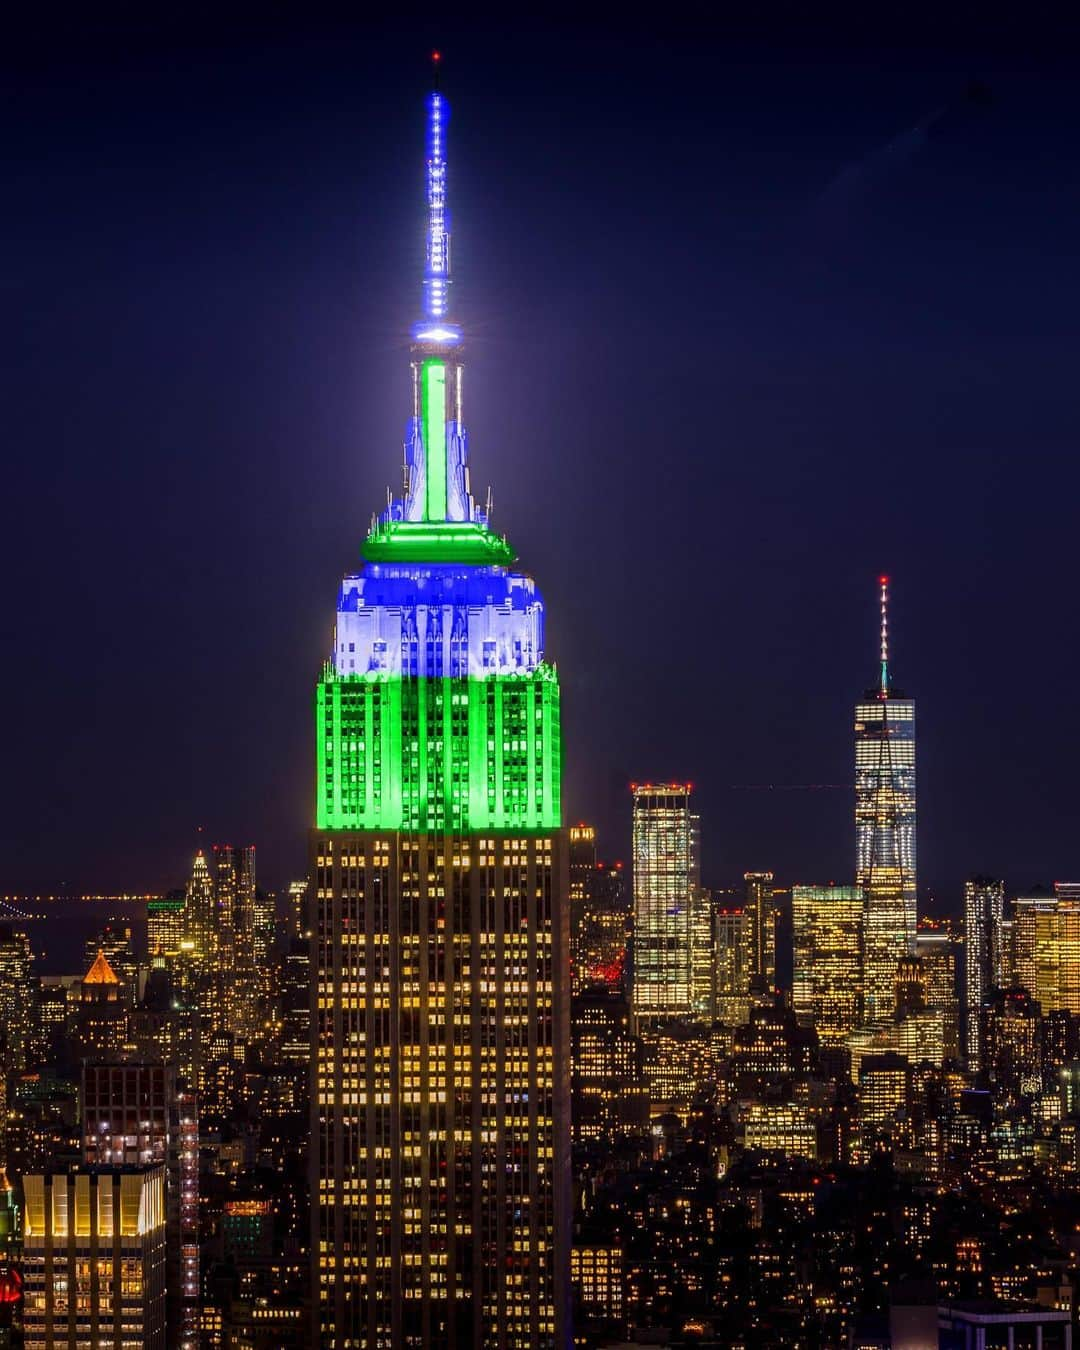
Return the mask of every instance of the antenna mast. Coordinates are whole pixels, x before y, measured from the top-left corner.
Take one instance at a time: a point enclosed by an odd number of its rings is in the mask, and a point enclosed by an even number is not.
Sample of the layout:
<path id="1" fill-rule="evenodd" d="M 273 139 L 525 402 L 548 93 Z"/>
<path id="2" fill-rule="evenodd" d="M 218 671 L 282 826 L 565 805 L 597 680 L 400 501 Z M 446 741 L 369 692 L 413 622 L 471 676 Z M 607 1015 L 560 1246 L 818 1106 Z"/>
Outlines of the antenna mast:
<path id="1" fill-rule="evenodd" d="M 888 648 L 888 589 L 889 577 L 882 574 L 879 578 L 880 596 L 880 695 L 887 698 L 889 691 Z"/>

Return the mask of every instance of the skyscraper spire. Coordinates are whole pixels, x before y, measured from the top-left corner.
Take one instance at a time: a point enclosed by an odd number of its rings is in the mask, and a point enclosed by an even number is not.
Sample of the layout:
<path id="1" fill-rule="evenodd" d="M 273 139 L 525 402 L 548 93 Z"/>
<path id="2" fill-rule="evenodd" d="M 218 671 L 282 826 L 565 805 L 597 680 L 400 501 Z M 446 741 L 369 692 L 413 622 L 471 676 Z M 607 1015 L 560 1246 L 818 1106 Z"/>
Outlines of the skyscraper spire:
<path id="1" fill-rule="evenodd" d="M 888 646 L 888 576 L 883 575 L 879 577 L 880 595 L 880 692 L 882 697 L 887 697 L 889 693 Z"/>
<path id="2" fill-rule="evenodd" d="M 506 565 L 515 559 L 507 540 L 489 530 L 487 514 L 472 497 L 468 463 L 468 439 L 463 418 L 463 374 L 461 328 L 449 318 L 450 255 L 446 130 L 450 107 L 438 87 L 441 53 L 432 52 L 433 88 L 427 100 L 426 162 L 426 240 L 423 285 L 423 318 L 411 328 L 412 407 L 404 444 L 405 487 L 401 499 L 392 499 L 374 522 L 363 549 L 367 562 L 427 562 Z"/>

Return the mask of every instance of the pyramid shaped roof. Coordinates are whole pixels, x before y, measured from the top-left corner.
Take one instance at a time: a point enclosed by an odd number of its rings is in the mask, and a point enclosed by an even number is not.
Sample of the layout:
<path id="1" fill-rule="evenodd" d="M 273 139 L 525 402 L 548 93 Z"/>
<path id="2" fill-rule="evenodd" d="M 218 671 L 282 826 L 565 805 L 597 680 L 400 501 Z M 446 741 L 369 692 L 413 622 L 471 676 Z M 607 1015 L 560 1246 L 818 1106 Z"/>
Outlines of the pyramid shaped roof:
<path id="1" fill-rule="evenodd" d="M 117 985 L 121 982 L 105 957 L 103 950 L 99 949 L 98 955 L 83 980 L 83 984 L 106 984 Z"/>

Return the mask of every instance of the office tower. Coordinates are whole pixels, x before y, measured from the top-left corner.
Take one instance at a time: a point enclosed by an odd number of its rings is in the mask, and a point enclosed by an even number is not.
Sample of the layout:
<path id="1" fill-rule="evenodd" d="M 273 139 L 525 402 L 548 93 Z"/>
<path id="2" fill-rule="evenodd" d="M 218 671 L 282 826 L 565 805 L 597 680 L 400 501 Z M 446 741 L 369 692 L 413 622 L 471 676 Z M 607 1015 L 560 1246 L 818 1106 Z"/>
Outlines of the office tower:
<path id="1" fill-rule="evenodd" d="M 912 1072 L 910 1063 L 906 1056 L 890 1051 L 863 1056 L 858 1069 L 859 1122 L 860 1128 L 860 1160 L 864 1162 L 875 1152 L 908 1143 L 907 1127 L 911 1112 L 912 1096 Z"/>
<path id="2" fill-rule="evenodd" d="M 744 876 L 745 890 L 744 912 L 746 916 L 750 949 L 750 990 L 752 998 L 770 1000 L 776 985 L 776 926 L 773 887 L 774 877 L 772 872 L 746 872 Z"/>
<path id="3" fill-rule="evenodd" d="M 592 984 L 601 983 L 613 989 L 622 988 L 627 980 L 627 950 L 630 920 L 629 901 L 622 864 L 598 862 L 588 880 L 580 925 L 576 938 L 572 941 L 571 960 L 575 988 L 580 989 Z"/>
<path id="4" fill-rule="evenodd" d="M 698 932 L 699 882 L 696 821 L 690 810 L 691 787 L 686 783 L 633 785 L 633 885 L 634 907 L 633 957 L 633 1011 L 642 1030 L 669 1019 L 693 1019 L 695 937 Z"/>
<path id="5" fill-rule="evenodd" d="M 284 1062 L 307 1067 L 311 1056 L 311 1018 L 310 999 L 311 965 L 310 942 L 304 939 L 293 939 L 282 959 L 281 986 L 281 1057 Z"/>
<path id="6" fill-rule="evenodd" d="M 164 1169 L 159 1166 L 74 1167 L 65 1171 L 24 1176 L 25 1209 L 23 1243 L 25 1346 L 88 1350 L 121 1347 L 157 1350 L 166 1349 L 165 1251 L 166 1243 Z"/>
<path id="7" fill-rule="evenodd" d="M 582 823 L 568 828 L 568 895 L 570 931 L 572 993 L 576 994 L 588 980 L 581 952 L 586 904 L 594 871 L 597 865 L 596 836 L 595 827 Z"/>
<path id="8" fill-rule="evenodd" d="M 126 1043 L 128 1031 L 127 1009 L 121 994 L 122 984 L 103 953 L 100 949 L 82 982 L 80 1004 L 77 1015 L 77 1038 L 81 1056 L 87 1058 L 119 1052 Z"/>
<path id="9" fill-rule="evenodd" d="M 740 1026 L 748 1020 L 750 1006 L 750 987 L 751 945 L 749 935 L 750 924 L 743 908 L 715 906 L 713 914 L 715 963 L 714 968 L 714 1003 L 716 1019 L 729 1026 Z"/>
<path id="10" fill-rule="evenodd" d="M 193 1087 L 199 1080 L 200 1045 L 198 1009 L 189 990 L 182 988 L 173 972 L 163 967 L 155 967 L 148 973 L 142 997 L 130 1014 L 129 1038 L 133 1053 L 137 1058 L 174 1065 L 180 1079 Z"/>
<path id="11" fill-rule="evenodd" d="M 1042 1076 L 1039 1058 L 1042 1011 L 1038 1002 L 1024 988 L 994 989 L 988 994 L 981 1011 L 985 1052 L 985 1069 L 995 1096 L 1006 1105 L 1017 1105 L 1042 1091 Z"/>
<path id="12" fill-rule="evenodd" d="M 1005 910 L 1005 890 L 1003 881 L 977 875 L 964 883 L 964 907 L 965 978 L 964 985 L 964 1032 L 967 1067 L 973 1072 L 979 1071 L 983 1064 L 983 1049 L 980 1042 L 981 1026 L 980 1010 L 991 989 L 999 984 L 997 976 L 1001 960 L 1002 922 Z"/>
<path id="13" fill-rule="evenodd" d="M 4 1072 L 20 1072 L 27 1068 L 33 1057 L 35 1025 L 34 1012 L 36 1001 L 34 993 L 33 959 L 28 934 L 3 924 L 0 928 L 0 1069 Z"/>
<path id="14" fill-rule="evenodd" d="M 162 1165 L 165 1173 L 167 1326 L 169 1345 L 179 1350 L 196 1350 L 198 1342 L 199 1267 L 199 1170 L 198 1116 L 194 1094 L 178 1080 L 174 1065 L 127 1060 L 87 1063 L 83 1071 L 83 1152 L 86 1165 L 108 1167 Z"/>
<path id="15" fill-rule="evenodd" d="M 180 954 L 188 927 L 188 919 L 186 911 L 186 896 L 184 890 L 174 890 L 163 896 L 147 901 L 146 911 L 148 952 L 151 958 L 158 956 L 173 958 Z"/>
<path id="16" fill-rule="evenodd" d="M 792 999 L 793 1008 L 802 1023 L 815 1027 L 823 1044 L 841 1044 L 860 1023 L 862 979 L 861 939 L 863 914 L 863 892 L 856 886 L 794 886 L 792 892 L 793 940 L 794 957 Z"/>
<path id="17" fill-rule="evenodd" d="M 138 968 L 134 950 L 131 924 L 122 920 L 111 919 L 103 924 L 85 941 L 83 968 L 88 969 L 92 966 L 98 953 L 103 953 L 108 964 L 119 979 L 121 1000 L 128 1006 L 134 1003 L 137 992 L 137 976 Z"/>
<path id="18" fill-rule="evenodd" d="M 891 1015 L 897 961 L 913 950 L 916 928 L 916 823 L 915 704 L 893 686 L 889 665 L 887 609 L 888 578 L 880 578 L 880 671 L 878 684 L 855 708 L 856 882 L 864 891 L 863 953 L 864 1014 L 868 1023 L 885 1022 Z"/>
<path id="19" fill-rule="evenodd" d="M 194 960 L 203 968 L 209 968 L 216 956 L 219 927 L 215 911 L 213 879 L 203 849 L 198 849 L 193 863 L 192 874 L 185 891 L 185 905 L 186 937 L 191 942 Z"/>
<path id="20" fill-rule="evenodd" d="M 287 890 L 289 936 L 294 939 L 303 939 L 309 935 L 311 926 L 308 908 L 309 883 L 307 878 L 290 882 Z"/>
<path id="21" fill-rule="evenodd" d="M 450 320 L 444 98 L 436 92 L 428 102 L 428 244 L 425 316 L 412 332 L 412 417 L 407 430 L 405 498 L 392 500 L 363 544 L 364 567 L 341 583 L 333 655 L 324 668 L 316 697 L 317 823 L 312 839 L 313 908 L 312 1243 L 318 1258 L 313 1291 L 321 1347 L 530 1347 L 566 1344 L 569 1240 L 569 1079 L 567 865 L 562 829 L 559 684 L 545 659 L 543 597 L 471 496 L 463 415 L 461 329 Z"/>
<path id="22" fill-rule="evenodd" d="M 728 1069 L 731 1094 L 734 1098 L 759 1099 L 765 1097 L 772 1099 L 789 1098 L 795 1081 L 811 1076 L 818 1064 L 819 1038 L 814 1028 L 800 1026 L 792 1009 L 778 1005 L 758 1006 L 751 1009 L 747 1025 L 735 1029 Z"/>
<path id="23" fill-rule="evenodd" d="M 699 884 L 694 886 L 692 893 L 691 936 L 691 1006 L 694 1019 L 711 1023 L 715 1017 L 715 958 L 711 892 Z"/>
<path id="24" fill-rule="evenodd" d="M 1016 898 L 1013 907 L 1013 935 L 1016 982 L 1038 1001 L 1044 1013 L 1059 1010 L 1080 1014 L 1080 883 L 1060 883 L 1055 883 L 1053 896 L 1033 895 Z"/>
<path id="25" fill-rule="evenodd" d="M 941 1012 L 943 1033 L 943 1053 L 946 1058 L 956 1060 L 960 1059 L 960 1010 L 957 995 L 957 948 L 950 931 L 920 928 L 916 933 L 915 952 L 919 966 L 926 1010 Z"/>
<path id="26" fill-rule="evenodd" d="M 642 1129 L 649 1117 L 640 1038 L 633 1033 L 629 1005 L 625 993 L 594 985 L 574 997 L 571 1017 L 573 1138 L 578 1143 L 592 1140 L 613 1143 L 619 1134 Z"/>

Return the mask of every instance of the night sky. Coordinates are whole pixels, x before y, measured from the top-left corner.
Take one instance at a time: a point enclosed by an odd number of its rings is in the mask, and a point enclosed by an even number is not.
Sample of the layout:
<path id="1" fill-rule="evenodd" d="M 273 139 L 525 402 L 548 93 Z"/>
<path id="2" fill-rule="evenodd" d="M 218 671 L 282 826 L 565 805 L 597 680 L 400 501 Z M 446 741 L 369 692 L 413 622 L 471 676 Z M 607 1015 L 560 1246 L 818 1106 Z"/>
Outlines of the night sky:
<path id="1" fill-rule="evenodd" d="M 893 576 L 894 675 L 918 709 L 920 891 L 952 909 L 965 874 L 992 871 L 1016 886 L 1080 875 L 1076 600 L 1080 337 L 1080 113 L 1073 33 L 1035 28 L 1029 9 L 1000 24 L 958 17 L 943 25 L 891 10 L 887 34 L 851 13 L 668 27 L 426 25 L 379 28 L 307 7 L 267 17 L 67 20 L 58 11 L 5 38 L 3 418 L 0 887 L 164 888 L 183 881 L 197 836 L 257 845 L 267 885 L 302 874 L 313 801 L 313 687 L 331 636 L 337 588 L 399 468 L 409 397 L 407 334 L 419 306 L 423 219 L 422 139 L 427 50 L 441 45 L 448 98 L 456 310 L 468 333 L 466 393 L 474 489 L 494 488 L 495 514 L 548 601 L 548 647 L 563 680 L 567 813 L 597 820 L 605 853 L 627 852 L 631 780 L 689 778 L 703 818 L 704 880 L 718 885 L 767 866 L 784 882 L 851 879 L 854 847 L 851 791 L 795 786 L 852 782 L 852 703 L 875 677 L 876 575 Z"/>

